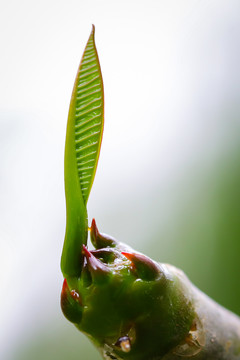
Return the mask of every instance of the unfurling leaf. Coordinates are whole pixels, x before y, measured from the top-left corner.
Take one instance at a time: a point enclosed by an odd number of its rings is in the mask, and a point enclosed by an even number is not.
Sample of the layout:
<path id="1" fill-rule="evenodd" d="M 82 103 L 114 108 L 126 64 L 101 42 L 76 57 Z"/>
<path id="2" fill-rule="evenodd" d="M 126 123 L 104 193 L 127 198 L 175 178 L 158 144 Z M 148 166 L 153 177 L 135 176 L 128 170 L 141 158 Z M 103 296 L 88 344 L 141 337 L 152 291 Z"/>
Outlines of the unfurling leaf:
<path id="1" fill-rule="evenodd" d="M 73 97 L 71 106 L 74 106 L 75 113 L 70 115 L 74 117 L 71 123 L 72 129 L 75 133 L 76 159 L 79 178 L 83 199 L 85 204 L 87 202 L 96 170 L 100 149 L 103 129 L 104 109 L 104 103 L 103 82 L 98 57 L 94 41 L 94 25 L 84 52 L 77 76 L 72 97 Z"/>
<path id="2" fill-rule="evenodd" d="M 65 186 L 67 217 L 66 232 L 62 256 L 61 265 L 62 271 L 65 277 L 78 277 L 81 273 L 83 257 L 82 252 L 82 245 L 86 244 L 88 227 L 86 205 L 93 182 L 97 166 L 102 138 L 104 113 L 104 98 L 103 85 L 101 71 L 94 39 L 95 29 L 93 25 L 92 31 L 88 40 L 77 74 L 74 86 L 69 110 L 66 139 L 65 152 Z"/>

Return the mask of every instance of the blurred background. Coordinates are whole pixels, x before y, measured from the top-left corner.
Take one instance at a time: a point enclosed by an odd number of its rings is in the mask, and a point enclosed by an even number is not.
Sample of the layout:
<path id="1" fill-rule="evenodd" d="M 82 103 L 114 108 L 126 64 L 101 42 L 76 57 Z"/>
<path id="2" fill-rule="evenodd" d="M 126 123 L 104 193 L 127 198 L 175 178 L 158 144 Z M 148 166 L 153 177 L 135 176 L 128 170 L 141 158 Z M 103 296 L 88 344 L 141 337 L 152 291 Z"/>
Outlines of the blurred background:
<path id="1" fill-rule="evenodd" d="M 100 229 L 159 261 L 171 263 L 183 269 L 197 286 L 223 305 L 240 315 L 240 74 L 239 70 L 240 56 L 240 2 L 236 0 L 124 0 L 120 1 L 102 0 L 61 0 L 23 1 L 9 0 L 2 4 L 0 15 L 0 162 L 0 278 L 1 282 L 0 311 L 0 358 L 4 360 L 77 360 L 100 360 L 97 349 L 62 316 L 59 304 L 62 279 L 59 265 L 65 230 L 65 206 L 63 172 L 64 143 L 68 108 L 76 71 L 93 23 L 96 27 L 96 40 L 105 86 L 105 128 L 98 170 L 88 204 L 89 218 L 95 217 Z"/>

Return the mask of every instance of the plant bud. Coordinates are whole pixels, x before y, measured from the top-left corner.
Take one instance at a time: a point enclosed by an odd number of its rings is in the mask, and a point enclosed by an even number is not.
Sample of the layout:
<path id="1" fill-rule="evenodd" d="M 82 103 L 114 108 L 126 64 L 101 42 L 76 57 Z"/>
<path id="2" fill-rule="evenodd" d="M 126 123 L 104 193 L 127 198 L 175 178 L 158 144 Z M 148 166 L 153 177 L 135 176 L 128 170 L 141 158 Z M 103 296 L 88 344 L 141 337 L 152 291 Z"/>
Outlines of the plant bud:
<path id="1" fill-rule="evenodd" d="M 88 250 L 84 244 L 83 247 L 83 252 L 86 257 L 88 266 L 88 268 L 92 276 L 93 281 L 97 283 L 102 283 L 107 282 L 108 279 L 111 273 L 110 269 L 99 260 L 89 251 Z"/>
<path id="2" fill-rule="evenodd" d="M 90 230 L 90 233 L 91 241 L 95 248 L 98 249 L 106 247 L 115 247 L 117 243 L 117 240 L 109 236 L 104 234 L 100 234 L 96 225 L 95 219 L 93 219 L 92 222 Z"/>
<path id="3" fill-rule="evenodd" d="M 143 254 L 135 253 L 122 252 L 122 253 L 126 258 L 132 262 L 132 267 L 136 274 L 140 279 L 150 281 L 154 280 L 159 276 L 160 272 L 159 266 L 151 259 Z"/>
<path id="4" fill-rule="evenodd" d="M 80 323 L 80 322 L 82 318 L 83 309 L 82 302 L 80 295 L 74 290 L 70 291 L 66 279 L 64 279 L 61 295 L 61 305 L 62 311 L 66 318 L 71 322 L 76 323 Z"/>

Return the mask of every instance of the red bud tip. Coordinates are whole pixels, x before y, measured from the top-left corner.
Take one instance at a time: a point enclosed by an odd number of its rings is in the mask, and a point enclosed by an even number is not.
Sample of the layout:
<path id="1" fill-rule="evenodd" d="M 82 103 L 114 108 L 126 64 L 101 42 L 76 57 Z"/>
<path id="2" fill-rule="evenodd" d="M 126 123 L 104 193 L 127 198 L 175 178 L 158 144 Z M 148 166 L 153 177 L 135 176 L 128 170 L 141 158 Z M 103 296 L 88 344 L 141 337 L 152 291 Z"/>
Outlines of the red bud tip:
<path id="1" fill-rule="evenodd" d="M 150 281 L 156 279 L 159 274 L 159 268 L 155 262 L 148 257 L 142 254 L 136 253 L 122 252 L 122 253 L 126 258 L 132 262 L 133 268 L 136 272 L 138 277 L 144 280 L 146 280 Z"/>
<path id="2" fill-rule="evenodd" d="M 66 292 L 68 289 L 69 291 L 67 281 L 65 277 L 62 288 L 62 294 Z"/>
<path id="3" fill-rule="evenodd" d="M 85 245 L 83 245 L 83 252 L 86 257 L 88 266 L 88 268 L 91 274 L 94 281 L 98 283 L 106 281 L 111 272 L 110 269 L 99 260 L 87 249 Z"/>
<path id="4" fill-rule="evenodd" d="M 132 261 L 133 255 L 133 254 L 126 252 L 121 252 L 123 256 L 124 255 L 128 260 Z"/>
<path id="5" fill-rule="evenodd" d="M 64 279 L 61 295 L 61 306 L 63 313 L 68 320 L 74 323 L 78 323 L 81 321 L 83 309 L 82 304 L 82 300 L 79 294 L 74 290 L 70 291 L 66 279 Z"/>
<path id="6" fill-rule="evenodd" d="M 93 217 L 90 230 L 92 234 L 93 232 L 93 234 L 96 238 L 99 234 L 99 233 L 96 223 L 95 219 Z"/>
<path id="7" fill-rule="evenodd" d="M 91 226 L 90 235 L 92 243 L 96 249 L 98 249 L 106 247 L 112 247 L 116 246 L 117 241 L 109 236 L 104 234 L 100 234 L 97 227 L 95 219 L 93 219 L 92 222 Z"/>
<path id="8" fill-rule="evenodd" d="M 90 258 L 92 255 L 85 245 L 83 243 L 83 252 L 82 250 L 83 254 L 84 255 L 88 258 Z"/>
<path id="9" fill-rule="evenodd" d="M 63 283 L 61 296 L 66 297 L 66 296 L 70 296 L 76 301 L 82 305 L 82 301 L 80 296 L 78 292 L 75 290 L 71 290 L 70 292 L 69 286 L 68 286 L 66 278 L 65 278 Z"/>

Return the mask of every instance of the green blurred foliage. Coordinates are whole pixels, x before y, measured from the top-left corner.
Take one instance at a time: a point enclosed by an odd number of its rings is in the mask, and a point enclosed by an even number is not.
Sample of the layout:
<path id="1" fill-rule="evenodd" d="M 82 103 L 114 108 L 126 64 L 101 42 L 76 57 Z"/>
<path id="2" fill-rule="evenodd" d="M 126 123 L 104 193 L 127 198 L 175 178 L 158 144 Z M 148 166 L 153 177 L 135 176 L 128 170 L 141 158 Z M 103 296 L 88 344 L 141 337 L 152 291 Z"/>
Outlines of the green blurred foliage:
<path id="1" fill-rule="evenodd" d="M 199 178 L 189 174 L 189 179 L 183 184 L 179 186 L 178 195 L 172 205 L 175 209 L 172 213 L 172 227 L 168 225 L 158 230 L 154 237 L 155 240 L 148 253 L 156 259 L 156 253 L 159 254 L 161 261 L 171 263 L 184 270 L 194 284 L 211 297 L 225 307 L 240 315 L 240 263 L 239 259 L 240 249 L 240 147 L 234 136 L 230 148 L 221 154 L 207 174 L 206 172 Z M 166 242 L 168 246 L 162 247 L 162 242 Z"/>
<path id="2" fill-rule="evenodd" d="M 213 274 L 212 288 L 208 292 L 217 298 L 220 303 L 240 315 L 240 280 L 239 276 L 240 272 L 240 261 L 239 257 L 240 253 L 240 148 L 238 151 L 230 157 L 224 167 L 219 171 L 218 178 L 218 182 L 215 195 L 216 205 L 215 213 L 216 215 L 216 243 L 215 266 L 215 270 Z"/>

